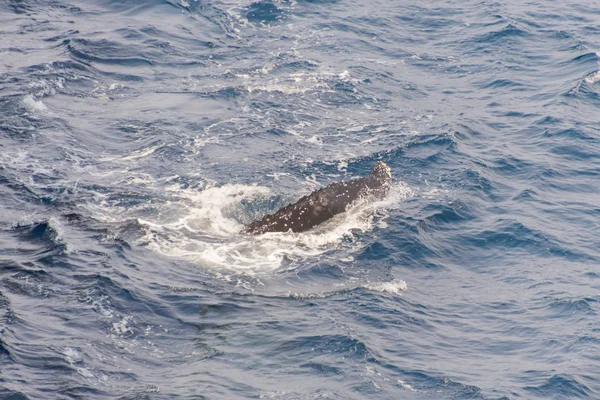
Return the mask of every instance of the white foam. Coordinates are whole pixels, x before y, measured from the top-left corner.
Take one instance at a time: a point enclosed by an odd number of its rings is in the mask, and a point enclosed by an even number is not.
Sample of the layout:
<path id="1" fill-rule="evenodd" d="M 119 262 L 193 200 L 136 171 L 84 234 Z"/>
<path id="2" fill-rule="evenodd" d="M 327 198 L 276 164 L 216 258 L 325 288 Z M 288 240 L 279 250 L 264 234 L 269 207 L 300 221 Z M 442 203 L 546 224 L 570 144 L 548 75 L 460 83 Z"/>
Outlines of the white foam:
<path id="1" fill-rule="evenodd" d="M 41 100 L 35 100 L 32 94 L 26 96 L 22 99 L 22 103 L 28 110 L 33 111 L 42 111 L 47 109 L 47 108 Z"/>
<path id="2" fill-rule="evenodd" d="M 200 192 L 185 190 L 179 193 L 183 207 L 179 215 L 154 219 L 138 218 L 140 225 L 145 228 L 146 233 L 140 241 L 153 250 L 166 256 L 182 259 L 204 266 L 224 270 L 251 273 L 276 269 L 282 266 L 284 260 L 299 260 L 320 255 L 343 244 L 360 248 L 360 243 L 343 239 L 354 236 L 356 232 L 372 230 L 376 222 L 381 222 L 392 208 L 411 194 L 413 190 L 402 184 L 396 184 L 383 201 L 356 204 L 352 208 L 310 231 L 302 233 L 268 233 L 256 236 L 244 235 L 239 233 L 243 226 L 239 221 L 243 213 L 241 206 L 242 199 L 248 201 L 269 195 L 270 191 L 265 187 L 244 185 L 229 185 L 209 188 Z M 395 289 L 386 286 L 382 288 L 391 292 L 402 290 L 399 283 Z"/>
<path id="3" fill-rule="evenodd" d="M 589 74 L 585 79 L 586 82 L 590 84 L 593 84 L 599 81 L 600 81 L 600 71 L 596 71 L 596 72 Z"/>
<path id="4" fill-rule="evenodd" d="M 112 324 L 112 330 L 118 335 L 122 335 L 126 333 L 133 333 L 133 330 L 129 327 L 127 326 L 129 322 L 132 318 L 131 316 L 126 316 L 128 317 L 125 317 L 120 321 Z"/>
<path id="5" fill-rule="evenodd" d="M 107 296 L 103 296 L 103 295 L 96 297 L 94 293 L 90 293 L 85 299 L 86 304 L 88 304 L 87 308 L 90 308 L 99 313 L 106 319 L 112 319 L 114 316 L 114 312 L 110 306 L 110 301 Z"/>
<path id="6" fill-rule="evenodd" d="M 339 79 L 345 81 L 347 81 L 349 79 L 350 75 L 350 73 L 346 70 L 343 71 L 343 72 L 338 75 Z"/>
<path id="7" fill-rule="evenodd" d="M 313 91 L 317 90 L 324 93 L 328 92 L 333 93 L 334 91 L 325 83 L 316 83 L 311 85 L 299 86 L 294 86 L 290 85 L 273 83 L 274 84 L 262 85 L 249 85 L 244 88 L 250 93 L 258 91 L 271 92 L 279 92 L 285 94 L 303 94 L 309 91 Z"/>
<path id="8" fill-rule="evenodd" d="M 407 285 L 405 281 L 399 280 L 395 280 L 390 282 L 371 283 L 363 285 L 362 287 L 368 290 L 389 293 L 398 295 L 403 291 L 407 291 Z"/>
<path id="9" fill-rule="evenodd" d="M 152 154 L 158 149 L 164 146 L 162 145 L 155 145 L 157 146 L 152 146 L 142 149 L 138 151 L 133 151 L 130 155 L 126 156 L 119 158 L 124 161 L 130 160 L 134 160 L 144 158 Z"/>
<path id="10" fill-rule="evenodd" d="M 404 390 L 411 391 L 416 391 L 412 386 L 399 379 L 398 378 L 397 382 Z"/>
<path id="11" fill-rule="evenodd" d="M 261 75 L 268 75 L 273 68 L 267 69 L 263 68 L 257 76 L 242 74 L 237 77 L 244 79 L 243 88 L 251 93 L 256 91 L 273 92 L 279 92 L 285 94 L 302 94 L 308 92 L 315 91 L 323 93 L 330 93 L 334 92 L 332 86 L 337 80 L 348 81 L 349 73 L 345 71 L 339 74 L 329 71 L 301 72 L 297 72 L 271 78 L 265 83 L 265 77 Z"/>
<path id="12" fill-rule="evenodd" d="M 80 358 L 79 354 L 74 348 L 66 347 L 64 353 L 64 354 L 67 358 L 67 359 L 70 363 L 78 361 L 81 361 L 81 356 Z"/>
<path id="13" fill-rule="evenodd" d="M 87 369 L 77 365 L 83 363 L 82 357 L 79 354 L 75 349 L 66 346 L 64 353 L 66 360 L 70 365 L 78 373 L 83 376 L 87 378 L 94 378 L 93 373 Z"/>
<path id="14" fill-rule="evenodd" d="M 347 161 L 340 161 L 337 166 L 337 170 L 341 172 L 346 172 L 348 167 L 348 165 Z"/>

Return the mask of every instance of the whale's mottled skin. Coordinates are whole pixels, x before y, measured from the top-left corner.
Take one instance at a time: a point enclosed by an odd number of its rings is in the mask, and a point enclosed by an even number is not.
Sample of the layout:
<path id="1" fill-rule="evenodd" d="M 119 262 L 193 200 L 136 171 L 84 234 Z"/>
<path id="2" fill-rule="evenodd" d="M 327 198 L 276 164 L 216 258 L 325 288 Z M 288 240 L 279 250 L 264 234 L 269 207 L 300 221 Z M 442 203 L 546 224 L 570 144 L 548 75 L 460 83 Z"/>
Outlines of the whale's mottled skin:
<path id="1" fill-rule="evenodd" d="M 376 163 L 370 175 L 346 182 L 334 183 L 303 197 L 295 203 L 282 208 L 273 214 L 267 215 L 261 219 L 253 222 L 245 227 L 241 232 L 245 234 L 262 234 L 268 232 L 301 232 L 306 231 L 316 226 L 338 214 L 346 211 L 347 207 L 359 198 L 370 198 L 381 199 L 387 194 L 391 186 L 391 168 L 381 161 Z"/>

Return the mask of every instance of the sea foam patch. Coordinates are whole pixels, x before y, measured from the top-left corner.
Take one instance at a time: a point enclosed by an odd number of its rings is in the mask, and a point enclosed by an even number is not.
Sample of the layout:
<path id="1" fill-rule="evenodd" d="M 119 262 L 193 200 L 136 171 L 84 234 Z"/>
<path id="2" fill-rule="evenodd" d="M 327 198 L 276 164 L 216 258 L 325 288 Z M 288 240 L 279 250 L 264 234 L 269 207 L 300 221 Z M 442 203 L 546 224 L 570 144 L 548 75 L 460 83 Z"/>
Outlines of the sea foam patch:
<path id="1" fill-rule="evenodd" d="M 36 100 L 33 95 L 27 95 L 21 101 L 24 106 L 30 111 L 42 111 L 47 109 L 47 108 L 44 103 L 40 100 Z"/>
<path id="2" fill-rule="evenodd" d="M 302 233 L 268 233 L 261 235 L 245 235 L 239 233 L 243 226 L 241 222 L 243 210 L 241 206 L 242 201 L 250 202 L 259 198 L 271 195 L 270 190 L 264 187 L 245 185 L 227 185 L 209 188 L 199 192 L 186 190 L 179 194 L 183 205 L 181 214 L 168 220 L 162 220 L 158 214 L 155 218 L 137 219 L 146 232 L 142 240 L 149 248 L 165 256 L 183 259 L 207 267 L 248 272 L 254 272 L 277 269 L 287 263 L 317 256 L 343 245 L 360 248 L 360 242 L 352 240 L 357 232 L 371 231 L 375 226 L 380 226 L 391 210 L 412 193 L 411 189 L 403 184 L 395 184 L 387 197 L 378 202 L 360 202 L 351 207 L 347 212 L 340 214 L 312 230 Z M 265 213 L 274 211 L 265 209 Z"/>

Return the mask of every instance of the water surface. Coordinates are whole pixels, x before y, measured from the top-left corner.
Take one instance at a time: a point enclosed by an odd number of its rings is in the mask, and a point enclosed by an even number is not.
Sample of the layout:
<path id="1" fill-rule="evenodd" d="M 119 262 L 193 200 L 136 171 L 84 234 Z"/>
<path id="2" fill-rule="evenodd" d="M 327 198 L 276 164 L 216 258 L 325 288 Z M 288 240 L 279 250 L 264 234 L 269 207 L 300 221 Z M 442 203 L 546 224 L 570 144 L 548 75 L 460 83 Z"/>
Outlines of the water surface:
<path id="1" fill-rule="evenodd" d="M 600 397 L 600 261 L 600 118 L 600 10 L 594 2 L 431 2 L 327 0 L 269 1 L 213 1 L 5 0 L 0 9 L 0 399 L 246 399 L 594 399 Z M 392 167 L 394 186 L 384 201 L 359 205 L 312 231 L 249 237 L 238 232 L 246 224 L 328 183 L 366 175 L 379 159 Z"/>

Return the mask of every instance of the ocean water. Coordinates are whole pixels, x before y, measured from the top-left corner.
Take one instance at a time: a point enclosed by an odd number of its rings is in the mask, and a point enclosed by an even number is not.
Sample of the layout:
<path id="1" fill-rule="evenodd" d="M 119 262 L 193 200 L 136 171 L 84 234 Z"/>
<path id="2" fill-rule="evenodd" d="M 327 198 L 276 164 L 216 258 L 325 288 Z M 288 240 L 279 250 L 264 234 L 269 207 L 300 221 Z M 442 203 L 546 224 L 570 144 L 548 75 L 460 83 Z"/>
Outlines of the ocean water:
<path id="1" fill-rule="evenodd" d="M 0 399 L 600 399 L 600 8 L 595 1 L 564 2 L 284 0 L 2 0 L 0 8 Z M 328 183 L 365 176 L 379 159 L 391 166 L 394 184 L 389 196 L 379 202 L 360 204 L 311 231 L 247 236 L 238 232 L 246 224 Z"/>

